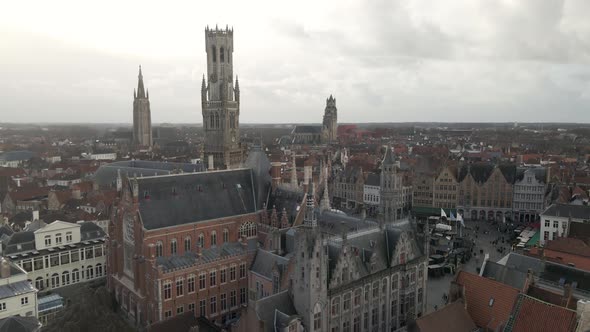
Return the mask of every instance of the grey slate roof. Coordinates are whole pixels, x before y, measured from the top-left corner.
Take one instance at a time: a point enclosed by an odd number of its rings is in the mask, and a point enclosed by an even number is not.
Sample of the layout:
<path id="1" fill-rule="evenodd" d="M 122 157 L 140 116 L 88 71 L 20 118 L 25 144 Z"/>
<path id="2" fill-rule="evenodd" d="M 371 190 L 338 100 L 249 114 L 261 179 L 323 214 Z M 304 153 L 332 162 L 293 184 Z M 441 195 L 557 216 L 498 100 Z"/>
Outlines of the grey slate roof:
<path id="1" fill-rule="evenodd" d="M 259 319 L 265 322 L 265 329 L 262 331 L 271 332 L 275 332 L 275 324 L 274 320 L 276 312 L 277 311 L 283 314 L 281 321 L 285 322 L 285 316 L 289 317 L 296 316 L 297 312 L 294 306 L 287 290 L 267 297 L 255 302 L 255 307 L 256 313 Z"/>
<path id="2" fill-rule="evenodd" d="M 0 161 L 19 161 L 28 160 L 35 156 L 35 153 L 30 151 L 22 150 L 20 151 L 9 151 L 2 153 L 0 153 Z"/>
<path id="3" fill-rule="evenodd" d="M 372 172 L 367 174 L 367 177 L 365 181 L 365 185 L 374 186 L 380 186 L 380 174 L 374 173 Z"/>
<path id="4" fill-rule="evenodd" d="M 482 275 L 488 278 L 493 279 L 518 289 L 523 289 L 527 275 L 527 273 L 522 271 L 499 264 L 495 262 L 488 261 L 486 264 Z"/>
<path id="5" fill-rule="evenodd" d="M 267 202 L 271 186 L 270 168 L 271 168 L 270 162 L 264 152 L 260 147 L 256 146 L 251 149 L 245 163 L 246 168 L 251 168 L 254 174 L 255 181 L 254 182 L 255 187 L 254 189 L 257 194 L 257 209 L 262 209 L 264 204 Z"/>
<path id="6" fill-rule="evenodd" d="M 573 219 L 577 219 L 590 220 L 590 206 L 579 205 L 557 204 L 553 204 L 547 208 L 541 215 L 544 216 L 553 216 L 570 217 L 570 213 Z"/>
<path id="7" fill-rule="evenodd" d="M 170 271 L 189 267 L 199 263 L 205 263 L 213 261 L 222 257 L 226 257 L 240 255 L 246 253 L 247 251 L 256 249 L 257 244 L 256 239 L 248 240 L 247 246 L 243 247 L 240 243 L 236 242 L 232 243 L 225 243 L 220 246 L 202 249 L 200 258 L 195 252 L 189 252 L 182 255 L 174 255 L 165 257 L 163 256 L 157 258 L 156 261 L 157 265 L 161 265 L 164 271 Z"/>
<path id="8" fill-rule="evenodd" d="M 21 281 L 0 286 L 0 299 L 4 299 L 10 297 L 16 296 L 36 291 L 36 289 L 32 286 L 30 282 L 26 280 Z"/>
<path id="9" fill-rule="evenodd" d="M 232 170 L 220 171 L 137 178 L 139 190 L 139 212 L 145 229 L 154 229 L 213 219 L 252 213 L 257 211 L 257 205 L 253 171 L 249 169 Z"/>
<path id="10" fill-rule="evenodd" d="M 0 332 L 35 332 L 41 330 L 41 325 L 36 317 L 11 316 L 0 320 Z"/>
<path id="11" fill-rule="evenodd" d="M 342 212 L 330 211 L 325 211 L 318 215 L 318 222 L 321 232 L 328 234 L 341 235 L 343 231 L 349 232 L 356 231 L 377 226 L 377 223 L 367 220 L 362 220 L 355 217 L 349 216 Z"/>
<path id="12" fill-rule="evenodd" d="M 122 175 L 126 175 L 129 177 L 138 176 L 146 176 L 163 175 L 181 171 L 185 173 L 200 172 L 205 170 L 204 164 L 177 163 L 169 162 L 145 161 L 141 160 L 133 160 L 129 161 L 120 161 L 107 164 L 98 168 L 93 177 L 93 180 L 100 186 L 115 186 L 117 175 L 117 171 L 120 170 Z"/>
<path id="13" fill-rule="evenodd" d="M 262 249 L 258 249 L 250 270 L 271 280 L 272 280 L 272 274 L 273 267 L 276 263 L 282 271 L 286 268 L 289 262 L 289 259 L 275 254 Z"/>

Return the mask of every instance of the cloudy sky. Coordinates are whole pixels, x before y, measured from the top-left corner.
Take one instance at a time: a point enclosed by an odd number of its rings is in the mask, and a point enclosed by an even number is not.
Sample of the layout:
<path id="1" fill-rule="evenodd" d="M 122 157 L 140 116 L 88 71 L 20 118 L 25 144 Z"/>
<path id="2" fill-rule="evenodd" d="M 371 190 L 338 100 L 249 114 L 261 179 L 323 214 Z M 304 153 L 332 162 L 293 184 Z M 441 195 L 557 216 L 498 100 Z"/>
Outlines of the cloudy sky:
<path id="1" fill-rule="evenodd" d="M 242 100 L 241 121 L 251 123 L 320 122 L 326 98 L 331 94 L 336 96 L 340 122 L 470 121 L 527 122 L 590 122 L 590 1 L 526 0 L 444 0 L 403 0 L 193 1 L 110 1 L 22 1 L 4 2 L 0 17 L 0 122 L 132 122 L 132 92 L 137 83 L 138 64 L 142 64 L 146 86 L 150 92 L 153 122 L 201 123 L 200 81 L 205 69 L 204 27 L 217 25 L 234 27 L 234 73 L 239 74 Z"/>

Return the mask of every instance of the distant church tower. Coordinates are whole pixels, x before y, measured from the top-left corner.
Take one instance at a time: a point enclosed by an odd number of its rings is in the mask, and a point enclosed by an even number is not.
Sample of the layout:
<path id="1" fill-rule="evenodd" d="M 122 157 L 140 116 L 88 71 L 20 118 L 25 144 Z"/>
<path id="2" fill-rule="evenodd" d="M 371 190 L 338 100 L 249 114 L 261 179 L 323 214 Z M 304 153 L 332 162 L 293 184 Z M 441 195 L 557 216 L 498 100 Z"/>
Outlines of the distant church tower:
<path id="1" fill-rule="evenodd" d="M 336 102 L 335 98 L 331 95 L 326 101 L 326 106 L 324 115 L 323 120 L 323 124 L 322 131 L 323 141 L 326 143 L 331 143 L 337 141 L 337 113 Z"/>
<path id="2" fill-rule="evenodd" d="M 401 213 L 401 178 L 397 172 L 397 167 L 395 157 L 391 146 L 389 144 L 386 149 L 384 157 L 381 164 L 380 187 L 380 193 L 379 220 L 380 224 L 396 222 Z"/>
<path id="3" fill-rule="evenodd" d="M 206 162 L 212 154 L 215 169 L 224 169 L 240 167 L 243 157 L 243 153 L 240 142 L 239 124 L 240 98 L 238 79 L 233 84 L 233 29 L 211 29 L 207 27 L 205 31 L 207 60 L 207 80 L 203 77 L 201 94 L 202 103 L 203 126 L 205 134 L 203 153 L 203 161 Z"/>
<path id="4" fill-rule="evenodd" d="M 137 91 L 134 90 L 133 115 L 133 143 L 135 146 L 148 147 L 152 147 L 152 138 L 151 115 L 149 96 L 149 92 L 144 89 L 143 77 L 140 65 L 139 70 Z"/>

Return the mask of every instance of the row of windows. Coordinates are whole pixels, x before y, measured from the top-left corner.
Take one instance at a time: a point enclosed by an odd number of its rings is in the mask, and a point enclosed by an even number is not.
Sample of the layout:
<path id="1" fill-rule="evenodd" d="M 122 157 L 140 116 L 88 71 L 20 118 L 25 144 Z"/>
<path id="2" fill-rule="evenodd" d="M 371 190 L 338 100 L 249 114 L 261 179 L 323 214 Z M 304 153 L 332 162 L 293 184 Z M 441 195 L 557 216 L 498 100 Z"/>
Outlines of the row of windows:
<path id="1" fill-rule="evenodd" d="M 25 271 L 29 272 L 41 270 L 62 265 L 65 265 L 76 262 L 89 259 L 93 259 L 104 255 L 104 250 L 102 245 L 94 246 L 66 251 L 64 252 L 41 256 L 30 259 L 24 259 L 18 262 L 17 262 Z"/>
<path id="2" fill-rule="evenodd" d="M 82 269 L 73 269 L 71 272 L 67 271 L 62 272 L 61 275 L 57 273 L 52 274 L 52 276 L 46 280 L 42 277 L 37 277 L 35 280 L 35 287 L 40 291 L 46 288 L 57 288 L 59 287 L 77 283 L 83 280 L 89 280 L 100 277 L 104 276 L 106 272 L 100 263 L 94 267 L 90 265 Z"/>
<path id="3" fill-rule="evenodd" d="M 239 229 L 239 236 L 249 238 L 257 236 L 256 224 L 250 221 L 242 224 Z M 170 239 L 170 255 L 174 255 L 178 254 L 178 242 L 176 238 Z M 186 236 L 183 242 L 184 248 L 184 252 L 190 252 L 192 249 L 192 240 L 191 236 Z M 162 240 L 155 243 L 156 256 L 160 257 L 164 255 Z M 218 245 L 218 236 L 216 231 L 210 231 L 210 246 L 214 246 Z M 200 233 L 197 239 L 196 247 L 205 248 L 205 237 L 204 233 Z M 229 242 L 229 236 L 230 234 L 228 229 L 224 228 L 222 232 L 222 243 Z"/>
<path id="4" fill-rule="evenodd" d="M 55 245 L 61 245 L 63 242 L 62 233 L 56 233 L 54 236 L 55 241 Z M 47 247 L 52 245 L 52 236 L 47 234 L 44 238 L 45 246 Z M 65 243 L 72 243 L 72 232 L 70 231 L 65 233 Z"/>
<path id="5" fill-rule="evenodd" d="M 28 296 L 24 296 L 26 297 L 21 297 L 20 302 L 21 302 L 21 306 L 25 306 L 29 304 L 29 300 Z M 7 310 L 7 306 L 6 302 L 1 302 L 0 305 L 0 312 L 6 311 Z"/>
<path id="6" fill-rule="evenodd" d="M 209 280 L 209 287 L 217 286 L 218 278 L 217 270 L 209 271 L 209 278 L 207 278 L 207 272 L 203 272 L 198 275 L 198 290 L 204 290 L 207 286 L 207 279 Z M 225 284 L 228 280 L 232 282 L 236 280 L 236 265 L 229 266 L 229 274 L 226 267 L 219 270 L 219 284 Z M 189 274 L 186 279 L 186 289 L 187 293 L 194 293 L 196 289 L 196 276 L 193 274 Z M 172 298 L 172 280 L 165 280 L 163 283 L 163 297 L 165 301 Z M 176 278 L 175 285 L 176 297 L 184 296 L 185 288 L 184 278 Z M 241 263 L 239 267 L 239 278 L 242 279 L 246 277 L 246 263 Z"/>
<path id="7" fill-rule="evenodd" d="M 240 288 L 239 299 L 239 304 L 238 301 L 236 289 L 229 292 L 229 294 L 223 293 L 219 295 L 219 302 L 217 296 L 213 296 L 209 298 L 209 305 L 207 305 L 207 299 L 199 299 L 198 315 L 204 317 L 217 315 L 216 314 L 225 312 L 242 304 L 247 303 L 247 297 L 246 288 Z M 195 303 L 191 303 L 187 305 L 187 310 L 197 314 L 195 311 L 196 310 Z M 184 313 L 185 306 L 181 305 L 176 308 L 176 314 L 178 315 Z M 164 311 L 164 318 L 168 319 L 172 317 L 172 311 Z"/>

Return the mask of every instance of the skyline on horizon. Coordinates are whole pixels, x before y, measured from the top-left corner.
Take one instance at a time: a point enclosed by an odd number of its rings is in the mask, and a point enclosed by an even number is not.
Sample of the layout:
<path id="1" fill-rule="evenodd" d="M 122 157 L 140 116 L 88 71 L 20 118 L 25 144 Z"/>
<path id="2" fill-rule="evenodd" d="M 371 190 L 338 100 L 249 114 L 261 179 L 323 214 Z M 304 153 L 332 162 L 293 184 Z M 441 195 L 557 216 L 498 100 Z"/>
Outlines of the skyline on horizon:
<path id="1" fill-rule="evenodd" d="M 0 106 L 3 123 L 132 123 L 133 88 L 137 85 L 137 66 L 142 64 L 145 86 L 149 89 L 153 123 L 201 124 L 200 90 L 201 76 L 206 72 L 204 27 L 215 27 L 215 22 L 228 22 L 235 32 L 234 73 L 238 75 L 242 93 L 241 122 L 245 124 L 319 123 L 329 94 L 335 95 L 340 123 L 479 123 L 590 123 L 590 26 L 583 15 L 590 10 L 590 3 L 582 1 L 511 1 L 489 2 L 450 1 L 443 4 L 420 0 L 393 2 L 384 1 L 368 6 L 360 0 L 339 2 L 277 4 L 267 0 L 250 3 L 197 4 L 182 1 L 174 6 L 160 6 L 156 3 L 109 3 L 93 7 L 69 1 L 40 2 L 33 13 L 26 4 L 12 3 L 0 15 L 0 35 L 8 47 L 0 57 Z M 104 17 L 109 17 L 109 24 L 104 25 Z M 455 20 L 459 12 L 463 20 Z"/>

